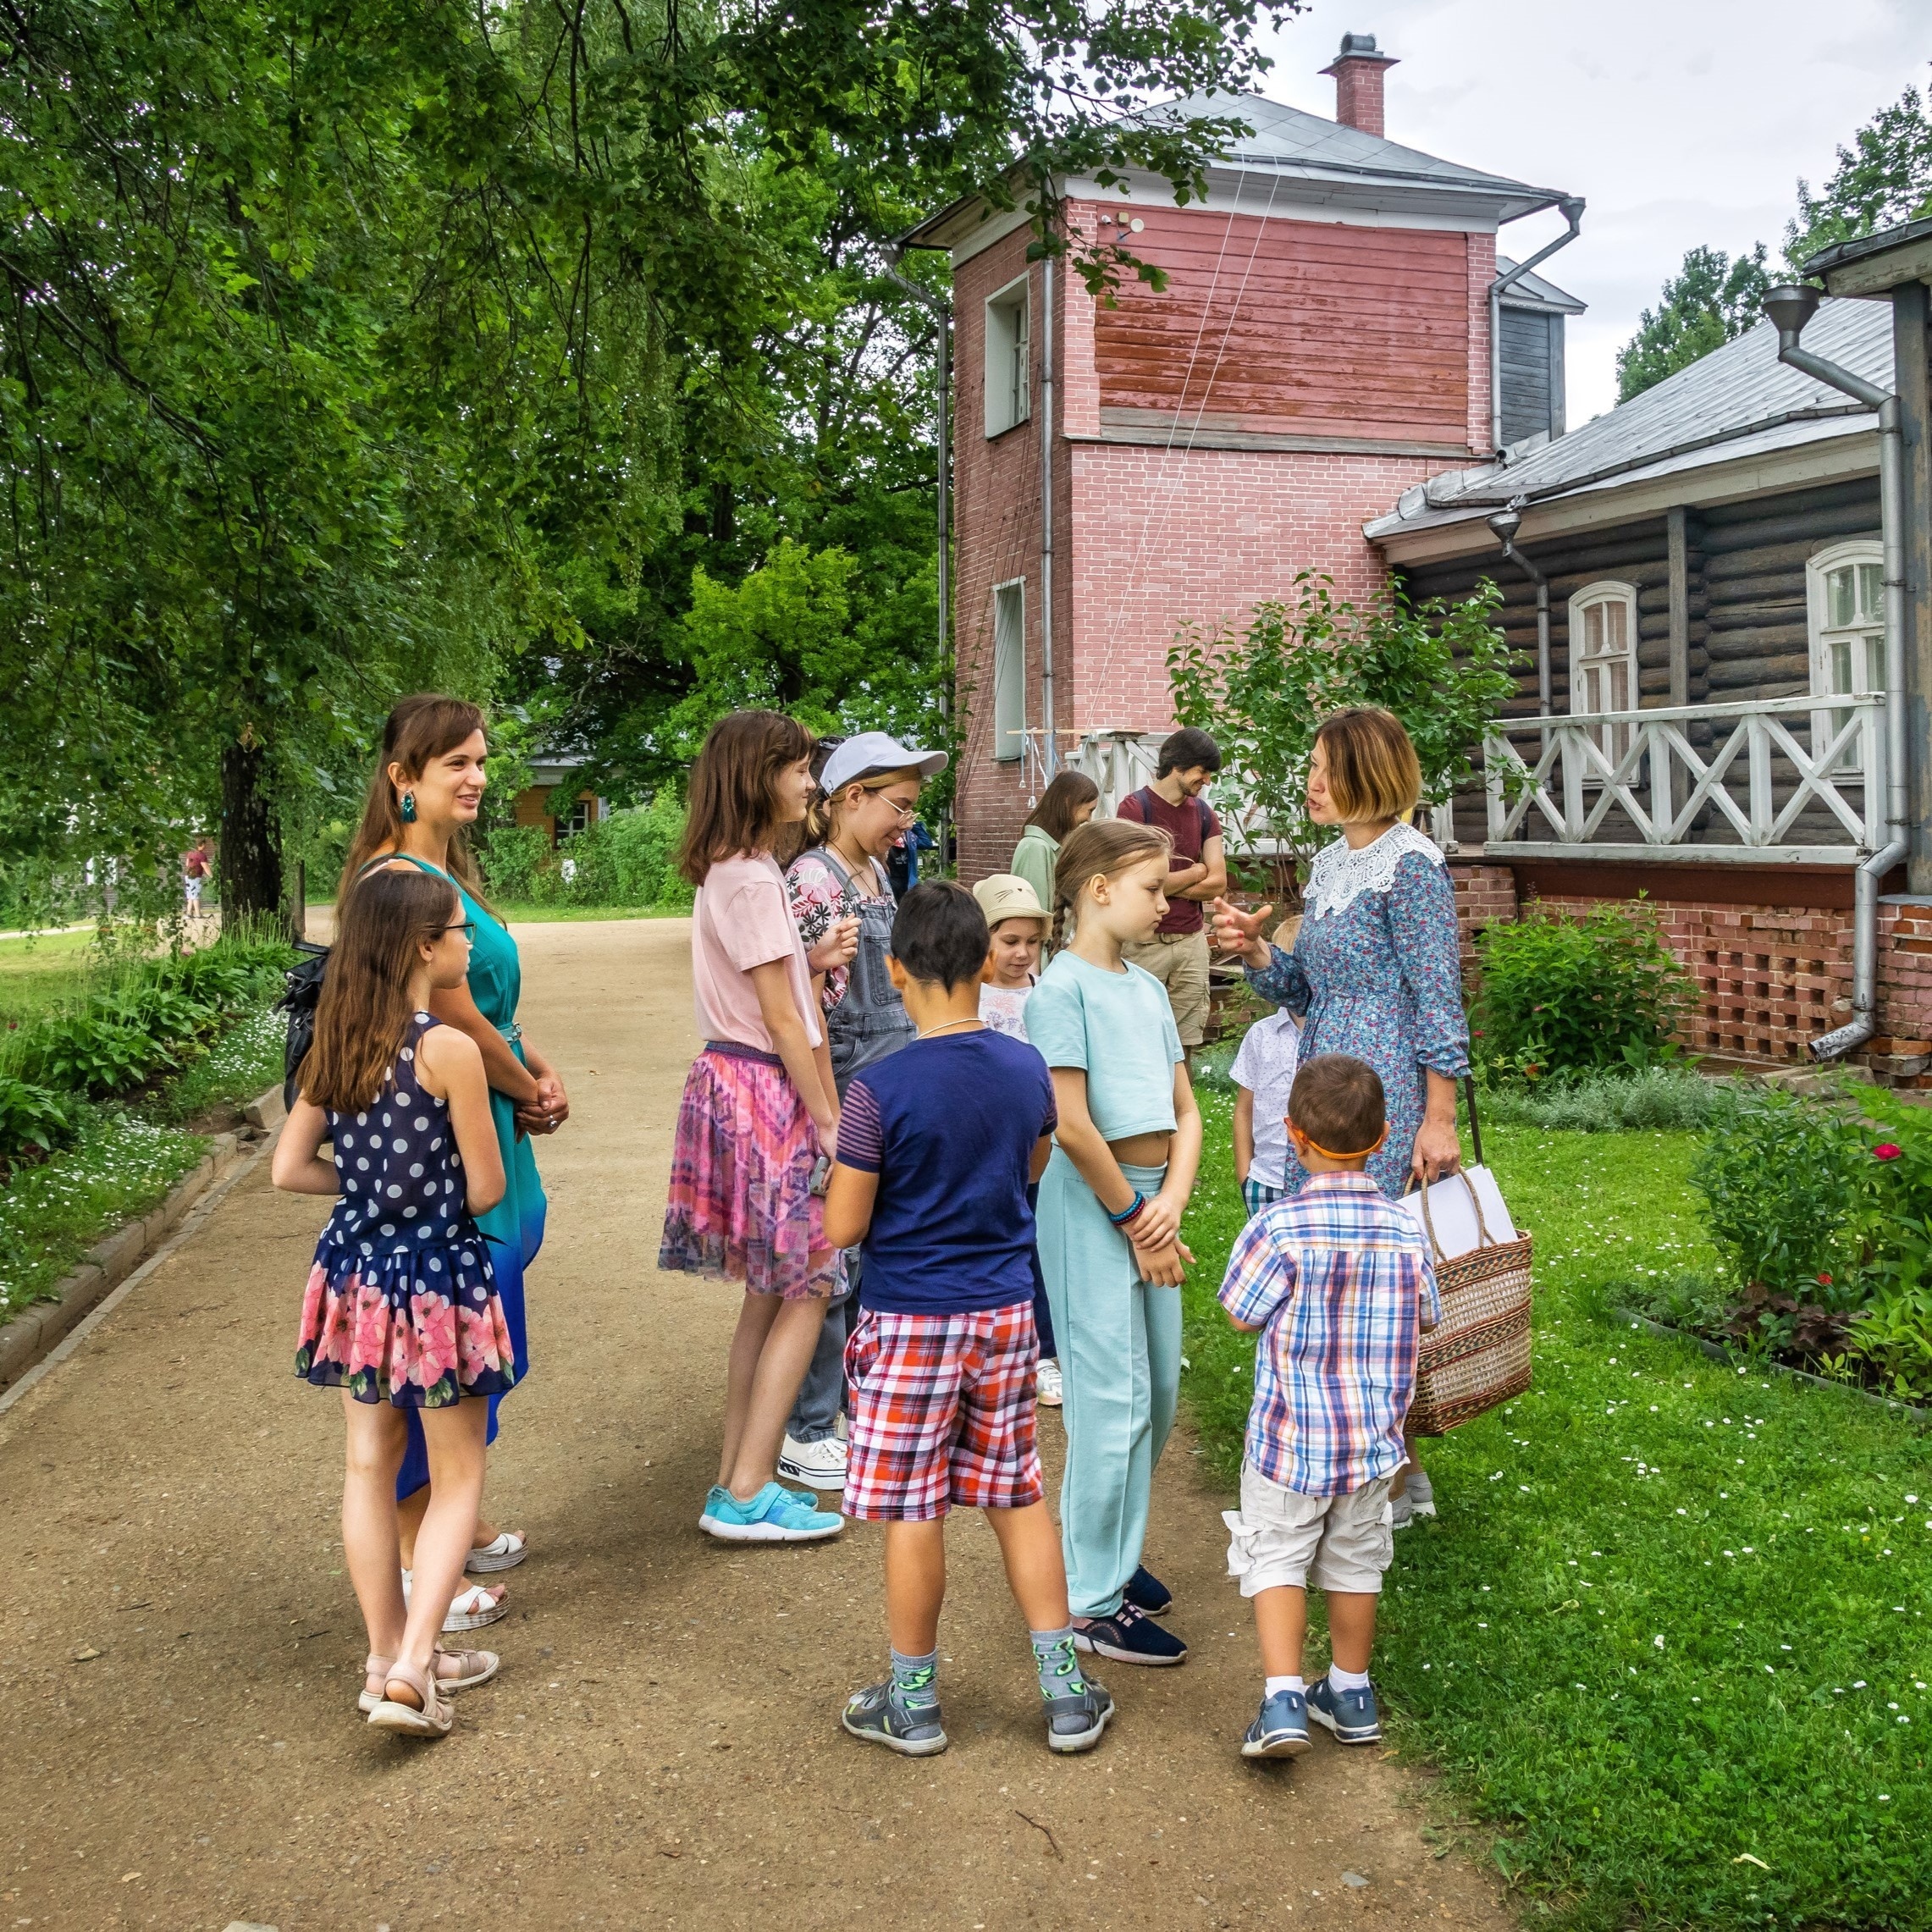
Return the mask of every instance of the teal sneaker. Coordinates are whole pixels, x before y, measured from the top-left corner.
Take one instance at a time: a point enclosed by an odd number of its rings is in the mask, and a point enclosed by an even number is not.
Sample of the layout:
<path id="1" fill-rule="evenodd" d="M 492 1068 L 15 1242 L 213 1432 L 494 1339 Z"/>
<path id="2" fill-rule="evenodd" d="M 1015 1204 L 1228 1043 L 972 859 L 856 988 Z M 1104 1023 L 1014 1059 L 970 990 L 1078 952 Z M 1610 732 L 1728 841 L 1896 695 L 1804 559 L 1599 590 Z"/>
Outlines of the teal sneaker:
<path id="1" fill-rule="evenodd" d="M 836 1537 L 843 1527 L 841 1516 L 817 1510 L 795 1493 L 772 1481 L 749 1499 L 740 1502 L 724 1485 L 715 1486 L 709 1492 L 698 1526 L 715 1537 L 729 1542 L 810 1542 Z"/>
<path id="2" fill-rule="evenodd" d="M 842 1713 L 842 1725 L 850 1735 L 909 1757 L 930 1757 L 946 1751 L 949 1742 L 942 1727 L 941 1706 L 936 1699 L 915 1703 L 908 1701 L 890 1679 L 853 1694 Z"/>
<path id="3" fill-rule="evenodd" d="M 1306 1694 L 1306 1717 L 1328 1727 L 1340 1743 L 1352 1745 L 1367 1744 L 1379 1741 L 1381 1735 L 1377 1704 L 1372 1686 L 1337 1691 L 1325 1675 L 1310 1686 Z"/>

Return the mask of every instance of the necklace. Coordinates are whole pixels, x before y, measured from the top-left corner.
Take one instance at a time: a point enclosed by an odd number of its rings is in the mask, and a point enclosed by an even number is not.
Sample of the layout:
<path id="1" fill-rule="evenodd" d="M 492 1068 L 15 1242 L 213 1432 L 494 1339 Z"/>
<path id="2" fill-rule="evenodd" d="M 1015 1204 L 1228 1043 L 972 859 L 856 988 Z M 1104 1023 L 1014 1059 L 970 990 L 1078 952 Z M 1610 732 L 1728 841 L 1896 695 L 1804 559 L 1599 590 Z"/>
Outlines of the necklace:
<path id="1" fill-rule="evenodd" d="M 975 1018 L 969 1019 L 961 1019 L 942 1024 L 937 1027 L 916 1033 L 915 1040 L 924 1040 L 958 1027 L 968 1026 L 983 1027 L 983 1022 Z"/>

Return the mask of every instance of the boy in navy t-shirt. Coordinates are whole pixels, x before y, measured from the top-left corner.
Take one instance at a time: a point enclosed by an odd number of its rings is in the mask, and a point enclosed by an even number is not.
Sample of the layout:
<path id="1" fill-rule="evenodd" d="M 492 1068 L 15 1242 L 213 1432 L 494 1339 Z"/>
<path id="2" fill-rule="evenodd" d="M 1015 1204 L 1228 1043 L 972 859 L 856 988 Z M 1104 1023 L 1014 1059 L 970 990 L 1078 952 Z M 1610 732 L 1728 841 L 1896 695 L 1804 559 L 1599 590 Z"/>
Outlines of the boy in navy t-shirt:
<path id="1" fill-rule="evenodd" d="M 913 1757 L 947 1748 L 936 1684 L 937 1626 L 944 1591 L 944 1517 L 952 1506 L 984 1509 L 1000 1543 L 1010 1586 L 1027 1620 L 1052 1751 L 1090 1750 L 1114 1711 L 1110 1694 L 1080 1670 L 1074 1652 L 1059 1536 L 1046 1512 L 1035 1428 L 1034 1223 L 1026 1189 L 1045 1167 L 1057 1115 L 1051 1079 L 1039 1053 L 985 1027 L 977 1017 L 980 974 L 991 945 L 985 919 L 970 891 L 944 880 L 917 885 L 901 903 L 893 925 L 889 972 L 918 1030 L 914 1042 L 853 1078 L 845 1096 L 825 1217 L 826 1239 L 836 1248 L 864 1244 L 860 1321 L 847 1348 L 852 1432 L 843 1512 L 884 1522 L 891 1676 L 849 1699 L 842 1722 L 852 1735 Z"/>

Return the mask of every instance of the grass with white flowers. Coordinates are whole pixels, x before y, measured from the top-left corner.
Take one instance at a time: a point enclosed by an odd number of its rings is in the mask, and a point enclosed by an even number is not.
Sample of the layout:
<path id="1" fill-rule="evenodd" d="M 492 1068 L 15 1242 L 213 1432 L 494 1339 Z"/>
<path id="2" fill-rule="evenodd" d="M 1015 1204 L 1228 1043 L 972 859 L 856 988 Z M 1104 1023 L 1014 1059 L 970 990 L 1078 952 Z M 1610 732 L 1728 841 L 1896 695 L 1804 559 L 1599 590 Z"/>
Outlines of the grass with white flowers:
<path id="1" fill-rule="evenodd" d="M 1375 1664 L 1395 1745 L 1441 1768 L 1462 1811 L 1493 1831 L 1493 1856 L 1537 1919 L 1587 1929 L 1638 1926 L 1932 1928 L 1932 1455 L 1922 1428 L 1846 1394 L 1714 1364 L 1688 1344 L 1633 1332 L 1605 1312 L 1607 1283 L 1711 1265 L 1686 1177 L 1697 1140 L 1689 1133 L 1571 1133 L 1498 1125 L 1485 1143 L 1515 1216 L 1537 1236 L 1536 1385 L 1526 1395 L 1425 1449 L 1442 1514 L 1399 1534 Z M 1228 1101 L 1205 1095 L 1209 1150 L 1187 1234 L 1200 1263 L 1187 1293 L 1186 1392 L 1219 1473 L 1232 1476 L 1250 1390 L 1251 1340 L 1228 1330 L 1213 1294 L 1241 1212 L 1232 1176 Z"/>

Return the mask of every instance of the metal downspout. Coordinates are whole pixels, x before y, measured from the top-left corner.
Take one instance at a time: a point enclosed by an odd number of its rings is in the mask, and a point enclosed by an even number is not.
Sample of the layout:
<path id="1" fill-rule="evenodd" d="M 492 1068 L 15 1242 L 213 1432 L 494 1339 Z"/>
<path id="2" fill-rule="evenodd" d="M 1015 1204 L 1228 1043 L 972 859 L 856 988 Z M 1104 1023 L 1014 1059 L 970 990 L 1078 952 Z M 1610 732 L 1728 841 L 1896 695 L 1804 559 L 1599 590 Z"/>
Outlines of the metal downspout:
<path id="1" fill-rule="evenodd" d="M 1567 232 L 1510 270 L 1494 278 L 1488 288 L 1491 444 L 1492 455 L 1500 456 L 1503 449 L 1501 361 L 1499 335 L 1500 297 L 1503 291 L 1576 238 L 1587 203 L 1582 197 L 1565 197 L 1557 205 L 1568 224 Z"/>
<path id="2" fill-rule="evenodd" d="M 1550 716 L 1553 681 L 1549 621 L 1549 590 L 1548 577 L 1535 563 L 1515 547 L 1515 538 L 1521 520 L 1520 503 L 1513 503 L 1509 508 L 1489 517 L 1488 522 L 1502 544 L 1504 559 L 1515 562 L 1530 578 L 1536 588 L 1539 715 Z"/>
<path id="3" fill-rule="evenodd" d="M 1878 417 L 1885 632 L 1886 805 L 1891 838 L 1857 867 L 1854 880 L 1853 1018 L 1847 1024 L 1810 1041 L 1807 1049 L 1816 1061 L 1837 1058 L 1872 1037 L 1876 1030 L 1878 892 L 1883 875 L 1907 857 L 1908 813 L 1905 704 L 1905 594 L 1902 434 L 1897 396 L 1800 345 L 1801 331 L 1819 304 L 1820 291 L 1797 284 L 1770 290 L 1763 306 L 1779 330 L 1779 360 L 1876 410 Z"/>
<path id="4" fill-rule="evenodd" d="M 1053 545 L 1052 472 L 1055 384 L 1053 362 L 1053 259 L 1049 254 L 1043 262 L 1041 485 L 1042 516 L 1041 636 L 1041 641 L 1042 763 L 1049 784 L 1057 771 L 1052 628 L 1053 606 Z"/>

